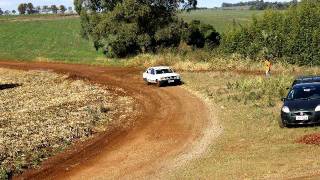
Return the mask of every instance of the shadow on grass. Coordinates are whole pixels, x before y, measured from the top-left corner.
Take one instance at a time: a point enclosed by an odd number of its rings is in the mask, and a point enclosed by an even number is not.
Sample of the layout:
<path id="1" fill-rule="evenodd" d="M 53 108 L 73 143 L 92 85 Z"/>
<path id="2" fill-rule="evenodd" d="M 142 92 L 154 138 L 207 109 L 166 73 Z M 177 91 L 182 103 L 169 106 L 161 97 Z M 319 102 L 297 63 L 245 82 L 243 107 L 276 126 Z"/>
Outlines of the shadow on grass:
<path id="1" fill-rule="evenodd" d="M 0 84 L 0 90 L 11 89 L 21 86 L 22 86 L 22 84 L 18 84 L 12 83 L 14 84 Z"/>

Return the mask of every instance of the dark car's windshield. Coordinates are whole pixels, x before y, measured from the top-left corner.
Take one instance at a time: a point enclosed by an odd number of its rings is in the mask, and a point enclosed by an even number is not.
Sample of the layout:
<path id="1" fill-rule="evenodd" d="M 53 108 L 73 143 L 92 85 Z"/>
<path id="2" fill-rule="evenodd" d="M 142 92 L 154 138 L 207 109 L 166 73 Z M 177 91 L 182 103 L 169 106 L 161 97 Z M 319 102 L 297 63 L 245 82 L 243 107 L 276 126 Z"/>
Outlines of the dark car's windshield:
<path id="1" fill-rule="evenodd" d="M 160 70 L 156 70 L 156 74 L 163 74 L 168 73 L 172 73 L 174 72 L 170 69 L 158 69 Z"/>
<path id="2" fill-rule="evenodd" d="M 292 100 L 293 99 L 320 99 L 320 87 L 316 86 L 308 86 L 304 87 L 299 87 L 292 89 L 289 93 L 287 98 Z"/>
<path id="3" fill-rule="evenodd" d="M 307 83 L 320 82 L 320 79 L 318 78 L 313 78 L 315 79 L 309 78 L 308 79 L 304 79 L 298 80 L 300 79 L 294 80 L 294 83 L 293 81 L 292 86 L 297 85 L 295 84 Z"/>

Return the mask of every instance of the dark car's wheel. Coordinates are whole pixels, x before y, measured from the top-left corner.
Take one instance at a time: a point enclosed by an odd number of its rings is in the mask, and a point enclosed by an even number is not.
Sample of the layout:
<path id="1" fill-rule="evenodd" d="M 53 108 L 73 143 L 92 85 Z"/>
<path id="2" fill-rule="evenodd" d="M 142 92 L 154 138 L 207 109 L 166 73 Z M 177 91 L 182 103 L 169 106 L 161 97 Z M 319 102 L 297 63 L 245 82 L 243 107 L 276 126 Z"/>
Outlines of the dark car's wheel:
<path id="1" fill-rule="evenodd" d="M 288 126 L 287 125 L 282 119 L 279 119 L 278 122 L 280 128 L 284 128 Z"/>

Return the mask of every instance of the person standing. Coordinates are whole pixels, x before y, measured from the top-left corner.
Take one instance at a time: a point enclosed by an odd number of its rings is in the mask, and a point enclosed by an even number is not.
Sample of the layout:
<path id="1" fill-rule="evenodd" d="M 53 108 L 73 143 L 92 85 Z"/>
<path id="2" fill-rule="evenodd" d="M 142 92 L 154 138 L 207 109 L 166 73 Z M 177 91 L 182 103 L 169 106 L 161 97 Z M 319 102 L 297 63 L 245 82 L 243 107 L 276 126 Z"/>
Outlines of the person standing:
<path id="1" fill-rule="evenodd" d="M 271 75 L 271 68 L 272 64 L 270 58 L 267 56 L 265 59 L 264 66 L 265 64 L 265 69 L 266 77 L 270 77 Z"/>

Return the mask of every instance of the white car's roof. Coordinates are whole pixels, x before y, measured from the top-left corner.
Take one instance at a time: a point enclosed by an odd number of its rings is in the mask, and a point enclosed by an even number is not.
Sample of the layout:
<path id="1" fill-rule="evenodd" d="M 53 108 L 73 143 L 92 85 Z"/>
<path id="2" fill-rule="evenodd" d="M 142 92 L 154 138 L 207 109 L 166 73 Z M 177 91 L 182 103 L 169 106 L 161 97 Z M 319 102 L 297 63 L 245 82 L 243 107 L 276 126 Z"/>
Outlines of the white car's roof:
<path id="1" fill-rule="evenodd" d="M 148 68 L 150 69 L 152 68 L 156 70 L 163 69 L 172 69 L 170 67 L 166 66 L 157 66 L 153 67 Z"/>

